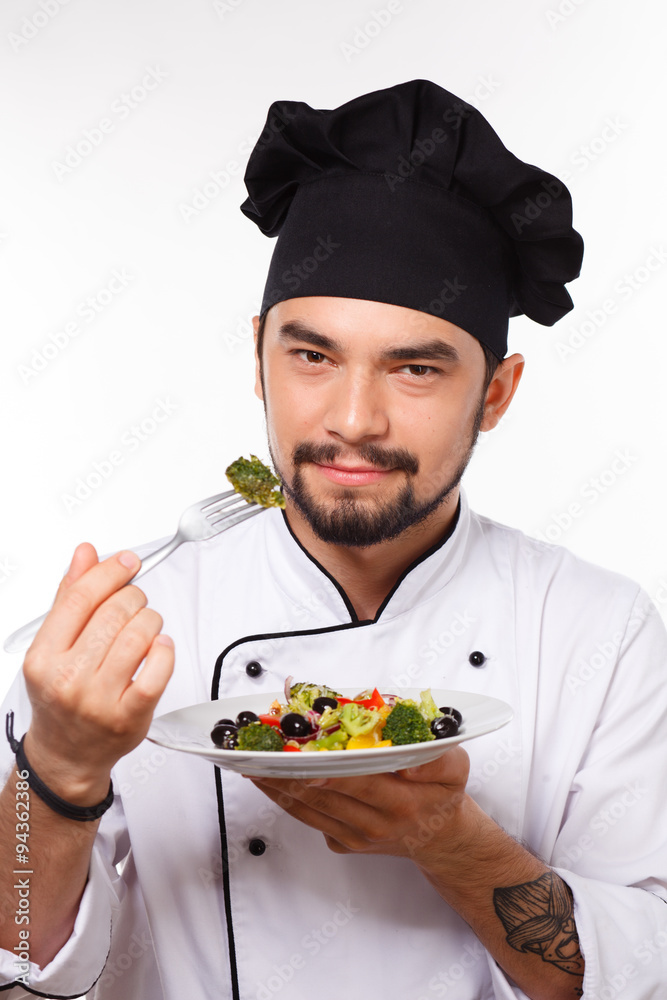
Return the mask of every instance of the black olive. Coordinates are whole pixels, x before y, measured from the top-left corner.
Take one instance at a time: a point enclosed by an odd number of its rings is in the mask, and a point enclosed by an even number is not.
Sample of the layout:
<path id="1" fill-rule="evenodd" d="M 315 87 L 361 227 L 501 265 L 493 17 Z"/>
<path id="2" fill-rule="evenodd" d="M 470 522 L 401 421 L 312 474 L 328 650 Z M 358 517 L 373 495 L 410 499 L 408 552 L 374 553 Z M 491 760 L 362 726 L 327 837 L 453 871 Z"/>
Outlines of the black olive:
<path id="1" fill-rule="evenodd" d="M 321 714 L 324 712 L 326 707 L 333 709 L 338 708 L 338 703 L 336 699 L 329 697 L 323 696 L 317 698 L 313 703 L 313 710 Z"/>
<path id="2" fill-rule="evenodd" d="M 457 722 L 460 727 L 463 721 L 461 713 L 457 709 L 449 707 L 442 707 L 438 709 L 443 715 L 448 716 L 452 716 Z"/>
<path id="3" fill-rule="evenodd" d="M 211 733 L 211 737 L 216 746 L 224 748 L 224 742 L 231 736 L 236 737 L 238 732 L 237 728 L 234 723 L 233 723 L 228 720 L 224 720 L 215 725 Z"/>
<path id="4" fill-rule="evenodd" d="M 238 736 L 236 732 L 231 733 L 225 737 L 222 745 L 222 749 L 233 750 L 237 748 L 238 744 Z"/>
<path id="5" fill-rule="evenodd" d="M 451 737 L 457 735 L 459 727 L 458 722 L 450 715 L 437 718 L 431 723 L 431 730 L 436 739 L 442 739 Z"/>
<path id="6" fill-rule="evenodd" d="M 246 726 L 253 722 L 259 722 L 259 717 L 254 712 L 246 710 L 239 713 L 236 719 L 236 726 L 239 728 Z"/>
<path id="7" fill-rule="evenodd" d="M 224 725 L 232 726 L 237 728 L 237 723 L 233 719 L 229 718 L 224 718 L 219 720 L 215 724 L 215 726 Z"/>
<path id="8" fill-rule="evenodd" d="M 291 738 L 307 736 L 313 732 L 313 728 L 308 720 L 298 713 L 287 713 L 281 720 L 280 727 L 285 735 Z"/>

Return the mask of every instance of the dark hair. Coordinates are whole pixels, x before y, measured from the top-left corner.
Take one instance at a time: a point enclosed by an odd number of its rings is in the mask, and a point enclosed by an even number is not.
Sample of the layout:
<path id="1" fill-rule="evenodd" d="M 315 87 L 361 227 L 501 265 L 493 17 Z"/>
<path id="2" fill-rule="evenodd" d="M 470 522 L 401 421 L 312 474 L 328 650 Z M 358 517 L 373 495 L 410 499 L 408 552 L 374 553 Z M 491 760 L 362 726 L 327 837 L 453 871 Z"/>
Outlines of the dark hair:
<path id="1" fill-rule="evenodd" d="M 499 360 L 487 346 L 480 342 L 485 358 L 485 380 L 483 389 L 484 394 L 488 388 L 500 362 Z M 261 361 L 264 334 L 266 318 L 268 314 L 268 309 L 260 319 L 257 335 L 257 353 Z"/>

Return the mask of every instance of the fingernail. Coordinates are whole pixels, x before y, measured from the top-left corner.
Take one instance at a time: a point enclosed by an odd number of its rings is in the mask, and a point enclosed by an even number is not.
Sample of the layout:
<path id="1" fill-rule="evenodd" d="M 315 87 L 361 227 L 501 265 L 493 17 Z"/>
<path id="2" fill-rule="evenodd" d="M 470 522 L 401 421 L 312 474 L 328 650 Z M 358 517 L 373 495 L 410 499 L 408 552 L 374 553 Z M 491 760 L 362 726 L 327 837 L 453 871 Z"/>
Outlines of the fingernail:
<path id="1" fill-rule="evenodd" d="M 128 569 L 136 568 L 139 561 L 135 553 L 128 551 L 121 553 L 118 557 L 119 562 Z"/>
<path id="2" fill-rule="evenodd" d="M 328 784 L 328 779 L 320 779 L 316 778 L 314 779 L 306 779 L 304 782 L 305 785 L 309 787 L 322 787 Z"/>
<path id="3" fill-rule="evenodd" d="M 164 645 L 173 649 L 174 645 L 173 639 L 168 635 L 164 634 L 160 634 L 157 638 L 157 643 Z"/>

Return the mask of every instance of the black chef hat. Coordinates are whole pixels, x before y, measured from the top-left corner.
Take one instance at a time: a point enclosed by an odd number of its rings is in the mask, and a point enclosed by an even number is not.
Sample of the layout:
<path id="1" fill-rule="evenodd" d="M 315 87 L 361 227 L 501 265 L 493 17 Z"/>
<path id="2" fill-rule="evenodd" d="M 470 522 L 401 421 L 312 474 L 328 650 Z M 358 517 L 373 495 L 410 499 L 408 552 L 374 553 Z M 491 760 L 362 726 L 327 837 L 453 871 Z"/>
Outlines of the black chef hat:
<path id="1" fill-rule="evenodd" d="M 301 102 L 279 101 L 271 105 L 265 128 L 250 157 L 245 176 L 249 196 L 240 208 L 267 236 L 277 236 L 261 307 L 262 314 L 278 301 L 303 296 L 338 296 L 387 302 L 440 316 L 469 332 L 501 359 L 506 353 L 508 318 L 523 313 L 541 324 L 552 325 L 573 307 L 564 284 L 579 275 L 584 241 L 572 227 L 572 205 L 568 190 L 555 176 L 522 161 L 509 152 L 477 109 L 429 81 L 416 80 L 361 96 L 333 110 L 316 110 Z"/>

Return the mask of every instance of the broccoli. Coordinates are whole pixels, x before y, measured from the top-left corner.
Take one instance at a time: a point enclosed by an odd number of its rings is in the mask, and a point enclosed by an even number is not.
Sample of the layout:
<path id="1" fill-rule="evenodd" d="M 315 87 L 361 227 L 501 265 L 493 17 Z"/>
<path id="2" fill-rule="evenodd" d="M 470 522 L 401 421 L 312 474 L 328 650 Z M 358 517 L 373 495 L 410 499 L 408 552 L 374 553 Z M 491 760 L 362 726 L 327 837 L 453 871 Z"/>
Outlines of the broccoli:
<path id="1" fill-rule="evenodd" d="M 226 475 L 234 490 L 250 503 L 254 502 L 265 507 L 285 507 L 284 495 L 279 491 L 280 481 L 255 455 L 251 455 L 249 460 L 241 457 L 226 468 Z"/>
<path id="2" fill-rule="evenodd" d="M 428 723 L 424 718 L 415 702 L 404 701 L 396 704 L 392 709 L 388 716 L 382 733 L 383 739 L 391 740 L 392 745 L 399 745 L 417 743 L 429 741 L 435 738 Z"/>
<path id="3" fill-rule="evenodd" d="M 298 682 L 290 686 L 289 701 L 289 705 L 292 710 L 304 715 L 307 710 L 312 709 L 315 701 L 319 698 L 323 697 L 335 699 L 340 699 L 341 695 L 324 685 L 320 685 L 304 682 Z"/>
<path id="4" fill-rule="evenodd" d="M 307 751 L 318 751 L 337 750 L 344 749 L 349 737 L 342 727 L 334 732 L 318 739 L 306 742 L 302 748 L 302 752 Z"/>
<path id="5" fill-rule="evenodd" d="M 372 731 L 377 725 L 381 718 L 379 712 L 373 709 L 366 709 L 353 702 L 344 705 L 339 718 L 340 724 L 351 737 L 366 735 Z"/>
<path id="6" fill-rule="evenodd" d="M 241 727 L 238 731 L 238 749 L 250 751 L 281 751 L 284 747 L 284 742 L 276 727 L 268 724 L 254 722 L 246 726 Z"/>

